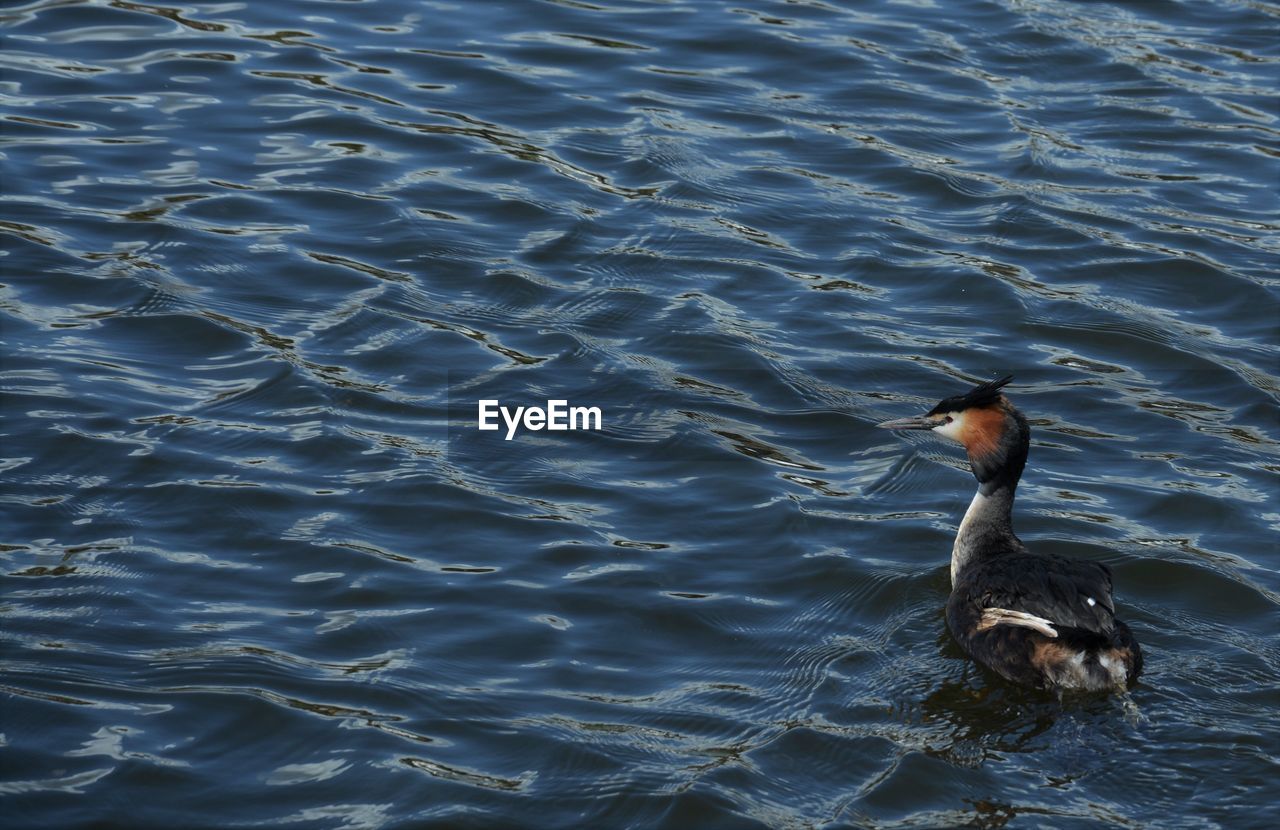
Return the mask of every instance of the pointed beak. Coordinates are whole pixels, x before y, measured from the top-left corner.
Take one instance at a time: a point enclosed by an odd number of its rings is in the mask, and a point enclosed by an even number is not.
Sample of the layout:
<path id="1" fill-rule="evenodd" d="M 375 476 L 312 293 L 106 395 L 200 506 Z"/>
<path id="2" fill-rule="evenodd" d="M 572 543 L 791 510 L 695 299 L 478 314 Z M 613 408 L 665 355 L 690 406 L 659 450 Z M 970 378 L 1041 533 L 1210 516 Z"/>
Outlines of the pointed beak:
<path id="1" fill-rule="evenodd" d="M 883 422 L 876 425 L 878 428 L 898 430 L 929 430 L 938 425 L 938 421 L 924 416 L 914 416 Z"/>

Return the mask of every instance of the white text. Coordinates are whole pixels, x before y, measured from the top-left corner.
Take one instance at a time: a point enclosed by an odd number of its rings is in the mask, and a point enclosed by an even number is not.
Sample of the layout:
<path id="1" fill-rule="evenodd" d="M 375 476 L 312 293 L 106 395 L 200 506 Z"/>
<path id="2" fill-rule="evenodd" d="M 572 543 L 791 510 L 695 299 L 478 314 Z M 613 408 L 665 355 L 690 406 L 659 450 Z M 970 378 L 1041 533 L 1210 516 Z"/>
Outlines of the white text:
<path id="1" fill-rule="evenodd" d="M 551 431 L 561 431 L 583 429 L 602 430 L 602 410 L 598 407 L 570 406 L 564 399 L 548 400 L 545 408 L 533 406 L 509 408 L 501 405 L 496 399 L 478 400 L 478 429 L 483 430 L 499 430 L 498 416 L 507 426 L 505 440 L 512 440 L 518 427 L 523 426 L 525 430 L 536 431 L 545 429 Z"/>

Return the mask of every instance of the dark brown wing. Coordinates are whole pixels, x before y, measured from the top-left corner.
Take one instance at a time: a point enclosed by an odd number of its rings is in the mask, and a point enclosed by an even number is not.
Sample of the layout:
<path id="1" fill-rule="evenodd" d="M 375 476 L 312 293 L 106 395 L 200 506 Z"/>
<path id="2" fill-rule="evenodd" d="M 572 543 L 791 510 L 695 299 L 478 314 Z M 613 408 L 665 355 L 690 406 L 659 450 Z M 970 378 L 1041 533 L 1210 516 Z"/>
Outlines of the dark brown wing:
<path id="1" fill-rule="evenodd" d="M 1028 613 L 1047 620 L 1059 629 L 1076 629 L 1080 634 L 1095 635 L 1109 642 L 1115 629 L 1111 571 L 1102 563 L 1027 553 L 1018 553 L 995 558 L 966 572 L 964 583 L 956 587 L 977 609 L 998 608 Z"/>

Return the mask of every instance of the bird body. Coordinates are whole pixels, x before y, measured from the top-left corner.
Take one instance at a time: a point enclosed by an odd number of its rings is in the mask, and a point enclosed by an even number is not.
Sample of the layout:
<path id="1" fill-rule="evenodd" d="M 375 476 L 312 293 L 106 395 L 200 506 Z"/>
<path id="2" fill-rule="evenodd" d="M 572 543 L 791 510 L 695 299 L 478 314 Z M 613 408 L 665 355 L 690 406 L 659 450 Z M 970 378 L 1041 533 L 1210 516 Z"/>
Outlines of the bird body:
<path id="1" fill-rule="evenodd" d="M 1095 691 L 1124 688 L 1135 680 L 1143 668 L 1141 650 L 1128 627 L 1115 617 L 1111 571 L 1102 563 L 1030 551 L 1013 532 L 1011 518 L 1014 495 L 1027 458 L 1030 431 L 1025 419 L 1000 391 L 1012 378 L 979 385 L 965 394 L 943 400 L 926 415 L 878 424 L 883 428 L 927 430 L 964 445 L 979 488 L 958 529 L 951 556 L 952 589 L 945 616 L 952 635 L 971 657 L 1012 682 L 1035 687 Z"/>

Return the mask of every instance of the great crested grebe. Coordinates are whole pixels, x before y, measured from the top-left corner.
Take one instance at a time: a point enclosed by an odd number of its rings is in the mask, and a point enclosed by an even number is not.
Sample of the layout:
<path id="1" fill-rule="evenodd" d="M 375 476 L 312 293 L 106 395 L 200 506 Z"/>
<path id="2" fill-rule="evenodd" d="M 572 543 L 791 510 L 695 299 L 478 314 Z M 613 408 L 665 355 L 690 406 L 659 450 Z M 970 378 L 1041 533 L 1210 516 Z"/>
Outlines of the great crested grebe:
<path id="1" fill-rule="evenodd" d="M 927 430 L 964 445 L 979 487 L 959 526 L 951 557 L 952 590 L 946 609 L 947 626 L 962 648 L 976 660 L 1014 683 L 1043 688 L 1093 691 L 1123 688 L 1135 681 L 1142 669 L 1142 653 L 1129 628 L 1115 617 L 1110 569 L 1104 564 L 1029 551 L 1011 529 L 1011 512 L 1015 491 L 1027 459 L 1030 431 L 1026 420 L 1000 391 L 1012 380 L 1012 376 L 979 385 L 964 394 L 942 400 L 926 414 L 877 424 L 884 429 Z"/>

